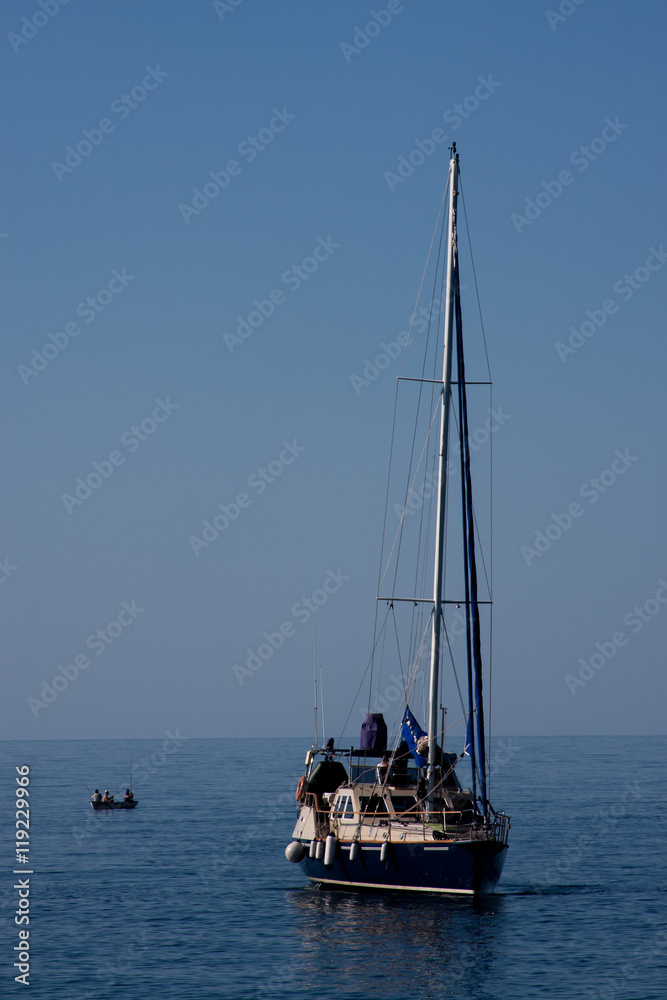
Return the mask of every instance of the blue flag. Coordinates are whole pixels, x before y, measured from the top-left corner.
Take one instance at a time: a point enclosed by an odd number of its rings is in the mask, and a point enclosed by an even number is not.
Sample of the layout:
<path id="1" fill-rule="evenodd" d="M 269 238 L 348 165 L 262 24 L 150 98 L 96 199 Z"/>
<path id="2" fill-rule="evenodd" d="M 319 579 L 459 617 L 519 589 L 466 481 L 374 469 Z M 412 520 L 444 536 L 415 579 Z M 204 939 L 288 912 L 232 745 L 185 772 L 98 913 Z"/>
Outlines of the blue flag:
<path id="1" fill-rule="evenodd" d="M 418 740 L 427 735 L 421 728 L 407 705 L 406 707 L 402 722 L 402 739 L 406 742 L 411 753 L 417 764 L 420 768 L 426 765 L 427 758 L 418 753 L 416 748 Z"/>

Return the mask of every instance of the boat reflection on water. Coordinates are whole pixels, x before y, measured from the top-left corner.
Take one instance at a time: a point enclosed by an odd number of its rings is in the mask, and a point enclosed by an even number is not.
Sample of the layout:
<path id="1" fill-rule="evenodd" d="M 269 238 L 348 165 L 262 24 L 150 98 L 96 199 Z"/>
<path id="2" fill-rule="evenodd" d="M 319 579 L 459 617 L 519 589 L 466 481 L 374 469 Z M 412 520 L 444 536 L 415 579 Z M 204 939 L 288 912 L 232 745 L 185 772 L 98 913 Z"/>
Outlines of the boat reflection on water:
<path id="1" fill-rule="evenodd" d="M 341 996 L 388 997 L 456 997 L 460 1000 L 490 996 L 487 991 L 494 978 L 497 964 L 503 963 L 504 903 L 502 895 L 475 897 L 412 896 L 404 893 L 377 894 L 328 892 L 306 889 L 287 892 L 286 899 L 293 909 L 297 942 L 294 966 L 300 976 L 321 978 L 329 970 L 335 970 L 337 995 Z"/>

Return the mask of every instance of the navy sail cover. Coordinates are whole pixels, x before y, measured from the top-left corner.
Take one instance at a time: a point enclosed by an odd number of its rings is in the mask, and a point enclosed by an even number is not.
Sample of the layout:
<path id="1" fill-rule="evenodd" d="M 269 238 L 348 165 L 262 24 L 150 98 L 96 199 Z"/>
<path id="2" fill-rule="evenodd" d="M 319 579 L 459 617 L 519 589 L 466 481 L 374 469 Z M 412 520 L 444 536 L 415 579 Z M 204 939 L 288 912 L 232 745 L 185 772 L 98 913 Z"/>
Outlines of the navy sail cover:
<path id="1" fill-rule="evenodd" d="M 367 750 L 384 751 L 387 747 L 387 726 L 381 713 L 367 713 L 361 728 L 360 747 Z"/>

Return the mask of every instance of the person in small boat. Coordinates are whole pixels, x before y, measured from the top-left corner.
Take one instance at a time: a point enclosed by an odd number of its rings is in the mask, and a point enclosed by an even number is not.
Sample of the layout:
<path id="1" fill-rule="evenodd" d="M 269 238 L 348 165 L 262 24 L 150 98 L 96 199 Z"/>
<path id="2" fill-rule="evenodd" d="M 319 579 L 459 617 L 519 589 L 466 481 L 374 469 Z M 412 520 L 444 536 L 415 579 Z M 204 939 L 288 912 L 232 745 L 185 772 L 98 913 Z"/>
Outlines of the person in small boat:
<path id="1" fill-rule="evenodd" d="M 96 803 L 101 801 L 102 800 L 102 796 L 97 788 L 95 791 L 92 796 L 92 802 Z"/>
<path id="2" fill-rule="evenodd" d="M 129 790 L 131 789 L 126 789 L 124 797 L 124 800 L 126 803 L 134 801 L 133 793 Z"/>
<path id="3" fill-rule="evenodd" d="M 115 800 L 112 794 L 110 797 L 109 790 L 105 790 L 104 797 L 103 795 L 102 802 L 103 804 L 107 804 L 111 803 Z"/>
<path id="4" fill-rule="evenodd" d="M 389 768 L 389 760 L 387 755 L 385 754 L 382 759 L 381 763 L 376 767 L 376 772 L 377 780 L 381 785 L 386 780 Z"/>

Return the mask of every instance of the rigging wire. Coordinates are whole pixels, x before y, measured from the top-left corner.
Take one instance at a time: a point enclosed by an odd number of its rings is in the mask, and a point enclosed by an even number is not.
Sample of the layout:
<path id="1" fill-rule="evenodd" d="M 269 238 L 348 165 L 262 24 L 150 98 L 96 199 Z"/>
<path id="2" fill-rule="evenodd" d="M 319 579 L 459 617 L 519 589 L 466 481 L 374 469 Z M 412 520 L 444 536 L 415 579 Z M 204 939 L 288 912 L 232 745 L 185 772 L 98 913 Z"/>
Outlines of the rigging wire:
<path id="1" fill-rule="evenodd" d="M 489 379 L 491 379 L 491 372 L 483 318 L 482 313 L 475 266 L 466 208 L 460 169 L 459 167 L 459 185 L 464 212 L 464 217 L 473 276 L 480 320 L 480 323 Z"/>
<path id="2" fill-rule="evenodd" d="M 398 398 L 399 382 L 397 378 L 396 385 L 388 470 L 382 533 L 380 551 L 381 550 L 378 574 L 378 598 L 391 558 L 391 553 L 387 560 L 386 571 L 382 574 L 384 560 L 385 542 L 390 489 L 398 408 Z M 437 216 L 415 304 L 409 326 L 408 335 L 401 358 L 399 366 L 399 377 L 402 370 L 406 351 L 409 344 L 415 319 L 428 269 L 434 242 L 440 224 L 448 188 L 448 183 L 445 188 Z M 369 685 L 369 712 L 373 680 L 375 640 L 371 657 L 371 669 Z M 374 619 L 374 640 L 377 631 L 378 611 L 377 604 Z M 392 547 L 392 553 L 395 546 L 397 537 Z M 402 517 L 399 531 L 403 521 Z"/>
<path id="3" fill-rule="evenodd" d="M 449 180 L 445 186 L 441 203 L 438 212 L 428 252 L 427 257 L 410 324 L 408 333 L 411 333 L 419 302 L 429 263 L 432 250 L 446 198 L 449 184 Z M 410 342 L 409 336 L 404 348 L 399 367 L 399 377 L 401 373 L 407 347 Z"/>
<path id="4" fill-rule="evenodd" d="M 420 383 L 419 387 L 408 468 L 406 483 L 406 506 L 408 498 L 407 493 L 413 466 L 417 435 L 422 411 L 423 383 Z M 435 296 L 433 291 L 431 307 L 429 311 L 421 374 L 423 379 L 425 374 L 431 335 L 433 312 L 432 306 Z M 443 219 L 436 263 L 436 274 L 434 280 L 434 290 L 437 283 L 437 274 L 442 256 L 442 247 L 445 219 Z M 394 575 L 394 588 L 397 580 L 403 534 L 401 523 L 401 530 L 399 534 Z M 433 402 L 434 386 L 431 386 L 431 400 Z"/>
<path id="5" fill-rule="evenodd" d="M 433 382 L 427 394 L 424 384 L 420 384 L 410 449 L 405 498 L 399 524 L 385 563 L 384 556 L 389 526 L 388 516 L 392 476 L 398 433 L 404 424 L 398 413 L 399 386 L 396 382 L 384 516 L 381 543 L 381 556 L 378 574 L 378 598 L 386 582 L 393 558 L 395 562 L 392 588 L 396 591 L 401 553 L 410 501 L 415 494 L 420 473 L 426 486 L 428 482 L 429 467 L 437 462 L 437 448 L 430 454 L 433 443 L 432 432 L 442 392 L 436 385 L 438 337 L 432 338 L 432 324 L 438 277 L 441 283 L 440 300 L 445 277 L 442 250 L 444 231 L 443 209 L 450 181 L 445 187 L 409 327 L 409 334 L 399 364 L 399 377 L 403 369 L 406 350 L 411 341 L 412 331 L 423 291 L 438 229 L 440 233 L 422 364 L 422 379 L 429 366 L 428 359 L 433 344 Z M 389 606 L 381 626 L 379 608 L 376 601 L 373 648 L 343 730 L 347 727 L 354 706 L 370 669 L 369 712 L 371 703 L 376 655 L 380 658 L 380 678 L 385 654 L 388 618 L 392 615 L 401 678 L 405 686 L 405 701 L 406 705 L 417 674 L 432 612 L 416 651 L 419 633 L 424 624 L 424 610 L 415 602 L 412 610 L 408 651 L 410 666 L 407 680 L 400 647 L 396 612 L 390 599 Z M 413 525 L 418 537 L 414 581 L 415 595 L 421 585 L 422 592 L 427 585 L 428 561 L 425 553 L 432 531 L 433 491 L 421 505 L 419 525 Z M 462 183 L 460 188 L 487 369 L 490 378 L 490 365 Z M 488 570 L 476 510 L 472 504 L 474 532 L 477 537 L 486 585 L 492 599 L 493 539 L 491 534 L 491 551 Z M 423 420 L 424 396 L 429 397 L 432 414 L 424 446 L 415 467 L 418 428 Z M 465 709 L 446 624 L 444 630 L 459 698 L 465 717 L 469 714 Z M 491 693 L 492 608 L 490 614 L 491 625 L 489 635 L 489 697 Z M 446 479 L 444 503 L 448 503 L 449 475 Z M 490 434 L 490 473 L 493 468 L 492 439 Z M 455 406 L 450 409 L 457 424 Z M 491 410 L 493 406 L 493 395 L 490 389 Z M 489 709 L 489 736 L 491 714 Z"/>
<path id="6" fill-rule="evenodd" d="M 430 630 L 430 624 L 433 613 L 432 609 L 423 631 L 417 654 L 412 662 L 404 692 L 402 701 L 399 701 L 392 725 L 389 732 L 388 744 L 393 745 L 395 750 L 398 746 L 401 736 L 399 728 L 399 719 L 402 720 L 405 708 L 411 700 L 413 688 L 418 675 L 418 670 L 422 654 L 422 650 Z"/>
<path id="7" fill-rule="evenodd" d="M 423 457 L 427 449 L 433 424 L 438 414 L 438 408 L 436 405 L 429 427 L 429 431 L 416 468 L 414 477 L 410 486 L 406 501 L 404 505 L 400 521 L 391 550 L 387 559 L 386 567 L 378 586 L 378 598 L 380 595 L 380 590 L 385 580 L 394 550 L 399 540 L 399 536 L 402 531 L 403 526 L 408 507 L 408 502 L 412 495 Z M 394 579 L 394 587 L 395 589 L 396 579 Z M 399 554 L 397 552 L 397 564 Z M 396 568 L 395 574 L 398 572 Z"/>
<path id="8" fill-rule="evenodd" d="M 392 611 L 392 616 L 396 640 L 398 658 L 402 680 L 405 688 L 405 678 L 402 658 L 401 655 L 396 618 L 395 610 L 392 603 L 390 607 Z"/>
<path id="9" fill-rule="evenodd" d="M 389 613 L 389 608 L 388 610 L 378 636 L 376 636 L 369 660 L 365 669 L 354 697 L 348 714 L 341 730 L 341 740 L 344 735 L 351 715 L 358 698 L 360 692 L 373 661 L 375 650 L 384 630 Z M 376 602 L 376 620 L 377 618 L 377 606 L 378 602 Z"/>

